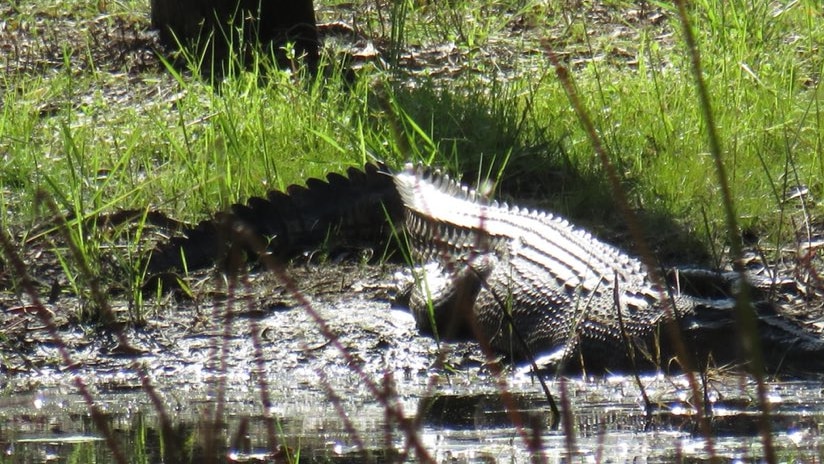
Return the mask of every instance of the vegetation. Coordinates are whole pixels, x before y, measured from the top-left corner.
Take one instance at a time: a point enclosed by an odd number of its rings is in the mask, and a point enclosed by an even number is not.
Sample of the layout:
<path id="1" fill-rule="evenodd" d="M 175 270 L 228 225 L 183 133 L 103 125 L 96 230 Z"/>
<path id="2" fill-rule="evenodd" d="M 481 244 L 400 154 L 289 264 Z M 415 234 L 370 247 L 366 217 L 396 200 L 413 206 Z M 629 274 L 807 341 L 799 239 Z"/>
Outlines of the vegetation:
<path id="1" fill-rule="evenodd" d="M 142 272 L 137 259 L 152 242 L 144 237 L 142 225 L 99 231 L 97 217 L 120 210 L 157 211 L 192 223 L 250 196 L 377 159 L 397 165 L 410 160 L 445 166 L 473 183 L 497 178 L 496 194 L 557 211 L 615 241 L 635 241 L 623 233 L 626 219 L 614 201 L 616 187 L 624 192 L 659 260 L 727 264 L 730 240 L 741 240 L 776 261 L 782 249 L 813 239 L 821 230 L 824 165 L 823 15 L 817 1 L 767 2 L 704 0 L 689 3 L 689 11 L 720 148 L 713 153 L 692 63 L 676 7 L 667 2 L 593 1 L 576 2 L 494 1 L 415 2 L 408 0 L 357 4 L 316 1 L 320 22 L 344 19 L 353 29 L 325 28 L 326 48 L 319 77 L 308 76 L 299 68 L 277 71 L 264 51 L 250 63 L 233 62 L 228 69 L 211 69 L 207 59 L 179 50 L 155 55 L 146 1 L 38 1 L 0 5 L 0 182 L 0 225 L 24 253 L 32 240 L 46 240 L 56 253 L 69 291 L 89 302 L 77 318 L 99 323 L 107 290 L 121 286 L 129 301 L 131 322 L 143 322 Z M 719 155 L 728 176 L 733 209 L 742 233 L 731 238 L 714 157 Z M 572 86 L 596 132 L 589 134 L 564 85 Z M 597 157 L 596 143 L 618 174 L 619 186 L 608 183 L 604 160 Z M 54 212 L 64 213 L 69 221 L 54 235 Z M 19 283 L 4 274 L 3 289 L 17 288 Z M 563 67 L 553 66 L 548 56 L 557 55 Z"/>
<path id="2" fill-rule="evenodd" d="M 97 43 L 123 28 L 146 48 L 144 2 L 100 3 L 100 11 L 81 1 L 66 11 L 43 2 L 9 7 L 8 44 L 24 52 L 6 56 L 0 142 L 4 155 L 2 216 L 6 228 L 17 228 L 40 216 L 31 206 L 38 190 L 45 189 L 67 211 L 82 217 L 119 208 L 154 208 L 191 221 L 250 195 L 377 158 L 396 164 L 411 158 L 502 178 L 501 189 L 592 224 L 619 225 L 597 158 L 544 53 L 549 48 L 561 55 L 635 208 L 700 236 L 705 249 L 721 249 L 725 227 L 702 116 L 675 12 L 665 5 L 585 3 L 583 9 L 526 2 L 515 5 L 491 2 L 478 10 L 461 1 L 449 12 L 435 6 L 397 3 L 405 8 L 365 8 L 349 12 L 364 29 L 355 31 L 384 49 L 401 51 L 387 67 L 374 60 L 359 68 L 352 83 L 337 54 L 329 51 L 323 78 L 312 80 L 262 64 L 251 68 L 235 67 L 213 82 L 197 78 L 202 57 L 184 57 L 189 68 L 179 72 L 145 58 L 140 65 L 125 43 Z M 824 32 L 816 5 L 809 1 L 779 5 L 703 1 L 691 8 L 738 214 L 744 228 L 773 247 L 794 234 L 807 219 L 816 217 L 815 199 L 822 193 L 821 86 L 822 61 L 818 48 Z M 65 42 L 76 25 L 86 30 L 87 38 Z M 321 6 L 320 19 L 334 19 L 340 8 Z M 56 23 L 57 28 L 43 28 L 44 20 Z"/>

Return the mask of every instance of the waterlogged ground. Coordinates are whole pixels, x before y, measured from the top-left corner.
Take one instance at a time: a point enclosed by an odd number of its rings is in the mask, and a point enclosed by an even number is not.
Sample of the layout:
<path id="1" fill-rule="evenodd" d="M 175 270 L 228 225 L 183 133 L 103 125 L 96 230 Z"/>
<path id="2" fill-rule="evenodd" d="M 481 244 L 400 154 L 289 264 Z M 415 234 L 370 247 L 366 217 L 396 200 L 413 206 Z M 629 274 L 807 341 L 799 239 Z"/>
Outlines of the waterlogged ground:
<path id="1" fill-rule="evenodd" d="M 553 429 L 549 405 L 539 385 L 526 371 L 507 369 L 497 378 L 474 343 L 439 345 L 417 332 L 410 314 L 389 304 L 394 266 L 325 263 L 293 266 L 287 273 L 297 287 L 287 289 L 275 274 L 252 274 L 232 295 L 220 281 L 204 276 L 191 281 L 203 300 L 178 300 L 174 310 L 153 314 L 143 328 L 124 328 L 130 350 L 108 336 L 71 324 L 60 324 L 59 335 L 74 363 L 72 370 L 60 362 L 59 345 L 50 341 L 38 318 L 16 306 L 4 308 L 6 336 L 18 338 L 17 351 L 4 353 L 3 395 L 0 404 L 0 442 L 5 450 L 0 462 L 42 462 L 52 460 L 114 462 L 113 445 L 133 462 L 261 461 L 276 458 L 343 462 L 412 460 L 425 456 L 439 461 L 526 462 L 539 453 L 551 462 L 566 462 L 572 449 L 580 462 L 668 462 L 678 458 L 698 461 L 714 455 L 729 460 L 757 460 L 764 455 L 755 385 L 746 377 L 731 373 L 712 374 L 703 389 L 711 403 L 710 442 L 699 425 L 686 376 L 643 376 L 641 382 L 654 407 L 647 417 L 639 388 L 632 376 L 548 379 L 555 401 L 567 404 L 573 427 L 571 443 L 563 428 Z M 824 390 L 819 379 L 768 383 L 771 438 L 782 460 L 817 462 L 824 451 Z M 77 381 L 81 379 L 109 430 L 109 439 L 94 422 L 84 396 L 78 394 Z M 72 298 L 60 298 L 46 306 L 57 315 L 78 302 Z M 163 433 L 163 415 L 172 428 Z M 302 298 L 312 308 L 297 306 Z M 387 411 L 400 411 L 401 419 Z"/>
<path id="2" fill-rule="evenodd" d="M 548 402 L 538 382 L 525 373 L 505 368 L 503 376 L 494 376 L 477 345 L 470 343 L 441 345 L 417 332 L 409 314 L 390 305 L 393 268 L 336 263 L 297 265 L 288 270 L 298 293 L 273 274 L 252 274 L 231 293 L 223 280 L 204 274 L 191 280 L 194 298 L 164 295 L 156 304 L 147 294 L 145 324 L 104 331 L 74 318 L 90 301 L 72 292 L 50 247 L 19 246 L 59 336 L 50 335 L 32 300 L 17 286 L 15 272 L 5 261 L 0 269 L 0 462 L 116 462 L 119 454 L 129 462 L 248 462 L 293 460 L 350 462 L 431 459 L 443 462 L 531 462 L 540 455 L 550 462 L 698 462 L 714 456 L 730 462 L 759 461 L 765 454 L 764 445 L 771 442 L 783 462 L 821 462 L 824 455 L 824 385 L 819 377 L 768 383 L 770 441 L 764 441 L 755 385 L 749 378 L 732 373 L 714 373 L 698 386 L 712 405 L 705 430 L 697 416 L 687 376 L 643 376 L 640 381 L 654 406 L 648 416 L 638 384 L 633 377 L 547 379 L 552 396 L 567 410 L 572 432 L 552 428 Z M 95 72 L 95 87 L 78 91 L 80 106 L 100 100 L 115 114 L 126 108 L 150 108 L 176 98 L 176 86 L 155 57 L 156 35 L 148 30 L 148 15 L 100 15 L 90 20 L 59 5 L 29 16 L 17 12 L 25 4 L 0 4 L 0 63 L 7 76 L 50 75 L 66 66 L 77 72 Z M 527 15 L 514 15 L 483 48 L 455 46 L 451 40 L 420 44 L 413 37 L 397 59 L 408 74 L 450 78 L 469 72 L 529 73 L 531 61 L 544 61 L 544 49 Z M 592 2 L 586 15 L 597 40 L 562 26 L 547 34 L 551 44 L 576 69 L 592 61 L 635 66 L 633 49 L 643 42 L 633 25 L 645 25 L 659 47 L 671 46 L 673 40 L 664 11 L 642 3 L 619 10 L 604 2 Z M 386 59 L 386 44 L 347 25 L 363 23 L 361 14 L 378 14 L 370 4 L 318 8 L 319 19 L 334 21 L 321 29 L 328 47 L 348 52 L 356 63 Z M 62 93 L 33 97 L 32 105 L 44 119 L 68 105 Z M 120 291 L 104 295 L 120 321 L 128 319 L 134 310 L 133 297 Z M 8 200 L 6 214 L 15 218 L 14 201 Z M 525 40 L 528 46 L 512 49 L 511 42 Z"/>

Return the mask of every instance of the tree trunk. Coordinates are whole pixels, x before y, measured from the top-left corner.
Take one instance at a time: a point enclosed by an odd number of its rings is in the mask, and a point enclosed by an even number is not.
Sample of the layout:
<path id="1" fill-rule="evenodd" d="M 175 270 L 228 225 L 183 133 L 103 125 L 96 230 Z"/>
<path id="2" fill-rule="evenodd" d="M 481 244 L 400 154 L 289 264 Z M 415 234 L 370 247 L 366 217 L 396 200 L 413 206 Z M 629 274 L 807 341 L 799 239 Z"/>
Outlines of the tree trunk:
<path id="1" fill-rule="evenodd" d="M 223 65 L 230 56 L 230 52 L 242 60 L 248 59 L 252 50 L 256 48 L 273 51 L 279 66 L 296 66 L 289 58 L 291 54 L 284 49 L 287 44 L 293 45 L 294 57 L 301 59 L 313 74 L 317 67 L 319 42 L 312 0 L 151 0 L 151 14 L 152 26 L 160 30 L 161 43 L 176 50 L 181 45 L 203 55 L 213 65 Z"/>

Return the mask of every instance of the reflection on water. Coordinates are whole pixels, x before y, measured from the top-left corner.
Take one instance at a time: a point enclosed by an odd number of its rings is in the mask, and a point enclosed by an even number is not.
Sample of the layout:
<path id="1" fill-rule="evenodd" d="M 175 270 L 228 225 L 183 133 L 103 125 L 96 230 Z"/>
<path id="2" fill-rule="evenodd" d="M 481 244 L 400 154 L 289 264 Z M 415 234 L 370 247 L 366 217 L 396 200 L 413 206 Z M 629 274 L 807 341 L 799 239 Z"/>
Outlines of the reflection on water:
<path id="1" fill-rule="evenodd" d="M 415 453 L 404 454 L 408 441 L 395 420 L 388 428 L 386 410 L 368 396 L 343 398 L 338 406 L 347 413 L 345 421 L 321 392 L 273 397 L 275 444 L 269 447 L 266 422 L 256 391 L 235 386 L 228 389 L 223 422 L 214 420 L 217 404 L 208 392 L 187 391 L 165 396 L 165 408 L 173 426 L 163 434 L 159 416 L 142 392 L 104 393 L 95 396 L 116 441 L 130 462 L 256 462 L 272 458 L 271 449 L 284 461 L 393 461 L 403 457 L 413 461 Z M 515 412 L 506 412 L 491 380 L 476 378 L 472 384 L 457 382 L 431 389 L 425 396 L 405 395 L 403 390 L 416 391 L 408 380 L 396 383 L 407 418 L 418 414 L 416 440 L 438 461 L 528 462 L 531 454 L 524 440 L 535 439 L 551 463 L 568 459 L 568 442 L 561 431 L 547 429 L 549 414 L 544 400 L 526 379 L 511 379 Z M 707 441 L 700 434 L 678 378 L 643 378 L 657 406 L 650 419 L 644 415 L 634 381 L 619 377 L 595 382 L 566 381 L 575 423 L 574 452 L 581 462 L 666 462 L 677 458 L 708 459 Z M 57 387 L 5 396 L 0 405 L 0 445 L 4 451 L 1 462 L 43 462 L 55 460 L 77 462 L 112 462 L 113 456 L 104 438 L 94 425 L 81 398 L 66 388 Z M 801 462 L 820 461 L 824 447 L 819 431 L 824 423 L 822 385 L 817 381 L 770 384 L 773 436 L 779 454 Z M 716 455 L 727 460 L 756 460 L 763 454 L 753 387 L 736 381 L 713 385 L 714 413 L 710 421 Z M 530 424 L 519 429 L 513 423 Z M 555 392 L 561 384 L 552 383 Z"/>

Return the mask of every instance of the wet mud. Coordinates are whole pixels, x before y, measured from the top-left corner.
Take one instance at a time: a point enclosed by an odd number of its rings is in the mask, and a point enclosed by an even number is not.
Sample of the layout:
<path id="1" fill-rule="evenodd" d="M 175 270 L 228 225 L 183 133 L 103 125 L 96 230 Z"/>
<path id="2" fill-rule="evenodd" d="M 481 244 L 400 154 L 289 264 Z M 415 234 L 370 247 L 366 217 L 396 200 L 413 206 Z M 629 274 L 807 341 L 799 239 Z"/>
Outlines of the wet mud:
<path id="1" fill-rule="evenodd" d="M 166 298 L 166 307 L 151 314 L 141 326 L 122 326 L 130 345 L 128 350 L 97 329 L 66 321 L 58 333 L 74 364 L 69 368 L 60 361 L 59 344 L 53 342 L 32 314 L 6 307 L 5 326 L 26 327 L 26 337 L 18 336 L 17 349 L 4 351 L 3 397 L 0 401 L 0 442 L 14 462 L 47 460 L 50 456 L 89 455 L 102 462 L 115 460 L 111 444 L 91 416 L 87 400 L 78 394 L 77 381 L 82 381 L 109 428 L 112 439 L 126 456 L 144 457 L 140 462 L 254 461 L 276 459 L 310 461 L 376 462 L 430 458 L 440 461 L 527 461 L 541 452 L 551 463 L 568 460 L 570 455 L 599 462 L 637 460 L 656 462 L 717 456 L 725 460 L 758 459 L 764 451 L 754 382 L 738 372 L 710 372 L 702 389 L 709 403 L 709 436 L 701 428 L 686 376 L 651 375 L 640 378 L 653 407 L 647 414 L 639 388 L 631 376 L 549 378 L 550 390 L 568 411 L 574 425 L 571 443 L 563 428 L 553 429 L 549 406 L 537 381 L 524 369 L 505 365 L 499 377 L 474 342 L 440 343 L 419 333 L 409 312 L 391 305 L 395 265 L 299 264 L 288 268 L 289 283 L 273 273 L 252 273 L 232 286 L 222 277 L 206 272 L 190 279 L 198 299 Z M 823 446 L 819 433 L 824 417 L 820 379 L 768 383 L 772 437 L 779 452 L 804 460 L 819 458 Z M 61 297 L 48 310 L 67 315 L 78 300 Z"/>
<path id="2" fill-rule="evenodd" d="M 117 462 L 120 455 L 130 462 L 370 462 L 432 460 L 443 462 L 531 462 L 541 455 L 549 462 L 698 462 L 714 456 L 725 462 L 758 461 L 763 457 L 767 433 L 781 461 L 821 462 L 824 455 L 824 392 L 820 377 L 768 382 L 769 430 L 765 432 L 755 382 L 740 373 L 718 370 L 699 380 L 699 391 L 709 405 L 703 425 L 687 375 L 649 375 L 639 378 L 652 407 L 647 410 L 639 384 L 630 376 L 548 378 L 549 389 L 571 421 L 570 429 L 553 428 L 548 402 L 535 378 L 505 363 L 499 377 L 474 342 L 442 343 L 419 333 L 409 312 L 391 305 L 393 275 L 399 267 L 331 262 L 292 265 L 286 272 L 289 282 L 275 275 L 255 271 L 234 284 L 207 271 L 186 280 L 191 291 L 150 295 L 138 306 L 126 283 L 106 289 L 106 299 L 119 322 L 107 328 L 78 318 L 93 306 L 88 295 L 72 292 L 51 247 L 21 241 L 21 252 L 58 337 L 50 332 L 31 297 L 21 290 L 14 270 L 3 261 L 0 278 L 0 462 Z M 105 15 L 85 22 L 59 4 L 29 21 L 14 20 L 18 4 L 0 5 L 0 45 L 0 64 L 8 76 L 46 74 L 66 65 L 79 73 L 91 67 L 112 73 L 105 86 L 94 91 L 115 108 L 136 107 L 171 98 L 177 88 L 173 78 L 160 74 L 156 35 L 148 30 L 147 18 Z M 504 76 L 515 73 L 510 64 L 530 56 L 543 62 L 542 34 L 532 34 L 528 54 L 510 48 L 506 40 L 494 41 L 481 50 L 464 50 L 452 44 L 413 45 L 398 59 L 407 74 L 453 78 L 465 73 L 499 68 Z M 662 46 L 673 46 L 665 11 L 642 4 L 627 10 L 594 1 L 586 16 L 603 38 L 605 61 L 634 68 L 639 25 L 654 26 L 655 41 Z M 574 70 L 588 65 L 593 59 L 590 40 L 572 40 L 564 27 L 547 38 Z M 375 43 L 367 37 L 353 37 L 339 45 L 358 61 L 376 60 Z M 803 293 L 807 300 L 821 301 L 820 279 L 797 275 L 820 266 L 793 269 L 798 281 L 813 282 Z M 59 95 L 37 101 L 37 113 L 46 118 L 67 105 Z M 533 27 L 519 14 L 505 28 L 516 41 Z M 320 17 L 350 17 L 339 10 L 372 6 L 346 4 L 319 10 Z M 798 317 L 820 326 L 821 307 L 812 313 L 799 304 Z M 114 281 L 124 276 L 103 262 L 103 270 Z M 326 42 L 337 41 L 331 24 L 326 29 Z"/>

